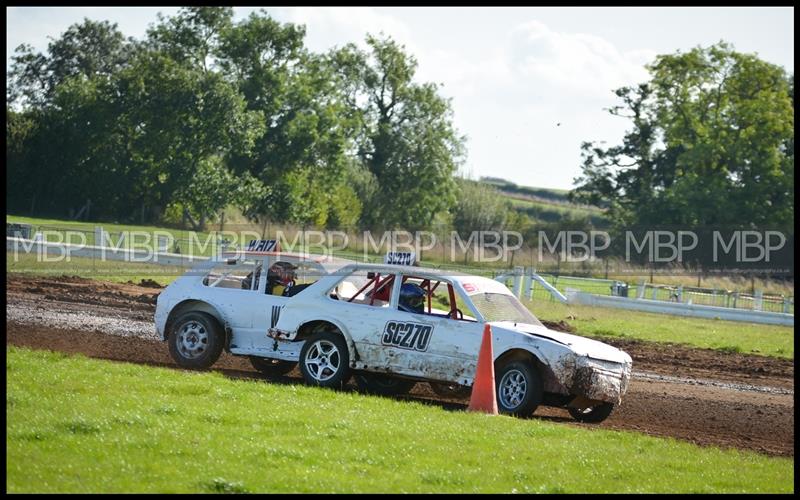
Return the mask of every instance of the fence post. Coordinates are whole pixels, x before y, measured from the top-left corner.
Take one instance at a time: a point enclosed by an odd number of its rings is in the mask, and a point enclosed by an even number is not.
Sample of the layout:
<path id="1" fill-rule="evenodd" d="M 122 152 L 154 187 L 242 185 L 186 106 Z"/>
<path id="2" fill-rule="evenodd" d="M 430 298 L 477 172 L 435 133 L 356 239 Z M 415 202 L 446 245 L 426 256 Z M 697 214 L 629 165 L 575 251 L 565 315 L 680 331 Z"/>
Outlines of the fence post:
<path id="1" fill-rule="evenodd" d="M 514 279 L 513 292 L 516 297 L 519 298 L 521 297 L 522 281 L 524 270 L 524 268 L 518 266 L 514 268 Z"/>
<path id="2" fill-rule="evenodd" d="M 645 286 L 646 280 L 642 279 L 639 284 L 639 288 L 637 291 L 637 297 L 638 299 L 642 299 L 644 298 L 645 290 Z"/>
<path id="3" fill-rule="evenodd" d="M 683 303 L 683 288 L 682 284 L 680 284 L 678 285 L 677 294 L 677 302 L 679 303 Z"/>
<path id="4" fill-rule="evenodd" d="M 653 292 L 652 293 L 652 300 L 657 300 L 657 292 L 658 288 L 654 286 L 652 288 Z"/>
<path id="5" fill-rule="evenodd" d="M 533 282 L 531 274 L 529 270 L 525 269 L 523 284 L 523 288 L 524 292 L 528 299 L 528 300 L 532 300 L 531 288 L 532 290 L 532 282 Z"/>
<path id="6" fill-rule="evenodd" d="M 754 296 L 753 309 L 757 311 L 761 311 L 763 307 L 763 291 L 761 290 L 757 290 Z"/>
<path id="7" fill-rule="evenodd" d="M 737 291 L 733 293 L 733 308 L 737 308 L 737 303 L 739 292 Z"/>
<path id="8" fill-rule="evenodd" d="M 103 226 L 95 226 L 94 236 L 95 238 L 94 244 L 101 247 L 104 246 L 104 231 L 102 227 Z"/>
<path id="9" fill-rule="evenodd" d="M 782 295 L 783 303 L 783 313 L 788 313 L 789 306 L 789 302 L 787 297 Z"/>

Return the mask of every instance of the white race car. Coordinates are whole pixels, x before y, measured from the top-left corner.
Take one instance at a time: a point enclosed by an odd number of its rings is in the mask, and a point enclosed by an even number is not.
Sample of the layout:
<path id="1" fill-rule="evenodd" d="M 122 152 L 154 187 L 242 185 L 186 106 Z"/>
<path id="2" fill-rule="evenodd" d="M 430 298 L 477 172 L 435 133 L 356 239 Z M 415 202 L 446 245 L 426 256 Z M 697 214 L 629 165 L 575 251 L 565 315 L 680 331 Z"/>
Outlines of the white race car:
<path id="1" fill-rule="evenodd" d="M 179 366 L 202 369 L 215 364 L 223 349 L 235 355 L 247 356 L 261 372 L 274 375 L 284 374 L 298 366 L 307 384 L 340 388 L 354 375 L 362 390 L 384 394 L 407 393 L 418 381 L 428 382 L 439 395 L 468 396 L 474 375 L 485 322 L 491 324 L 498 409 L 504 413 L 528 417 L 540 405 L 564 407 L 580 422 L 601 422 L 622 399 L 630 378 L 632 359 L 627 353 L 600 342 L 548 329 L 502 284 L 492 279 L 412 266 L 360 263 L 288 253 L 244 251 L 221 261 L 211 261 L 175 280 L 158 297 L 155 316 L 156 330 Z"/>

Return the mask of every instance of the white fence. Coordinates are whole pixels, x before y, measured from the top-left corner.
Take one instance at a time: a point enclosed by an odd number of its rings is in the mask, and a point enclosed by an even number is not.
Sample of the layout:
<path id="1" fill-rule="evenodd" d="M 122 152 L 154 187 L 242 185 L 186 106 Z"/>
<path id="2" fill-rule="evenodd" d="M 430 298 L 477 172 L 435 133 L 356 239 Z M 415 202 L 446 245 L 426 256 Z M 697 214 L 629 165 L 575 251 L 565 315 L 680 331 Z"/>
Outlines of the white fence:
<path id="1" fill-rule="evenodd" d="M 599 307 L 610 307 L 647 312 L 714 319 L 792 326 L 794 325 L 794 316 L 790 314 L 731 308 L 672 302 L 648 299 L 596 295 L 568 288 L 566 294 L 568 302 Z"/>
<path id="2" fill-rule="evenodd" d="M 634 291 L 634 298 L 623 296 L 615 296 L 610 294 L 613 288 L 623 284 L 611 280 L 571 277 L 566 277 L 565 281 L 573 283 L 579 282 L 590 283 L 589 288 L 598 288 L 606 293 L 593 293 L 566 286 L 564 293 L 533 270 L 519 267 L 512 272 L 496 276 L 496 280 L 506 284 L 512 281 L 511 289 L 519 297 L 533 298 L 538 283 L 553 299 L 566 303 L 589 305 L 597 307 L 608 307 L 675 315 L 793 326 L 795 316 L 786 312 L 771 312 L 760 310 L 763 305 L 764 295 L 757 291 L 754 296 L 752 309 L 738 308 L 734 297 L 733 307 L 725 307 L 693 303 L 696 292 L 685 292 L 682 287 L 662 287 L 670 290 L 669 298 L 658 301 L 654 290 L 650 299 L 646 294 L 648 288 L 641 285 Z M 786 311 L 789 303 L 784 297 L 782 307 Z M 671 301 L 674 296 L 677 300 Z"/>
<path id="3" fill-rule="evenodd" d="M 581 291 L 567 287 L 564 295 L 558 288 L 531 269 L 519 267 L 512 272 L 495 277 L 496 280 L 504 283 L 513 280 L 511 288 L 518 297 L 532 298 L 536 287 L 540 287 L 556 300 L 567 303 L 585 304 L 600 307 L 611 307 L 657 313 L 750 322 L 793 326 L 794 322 L 793 314 L 687 303 L 647 299 L 642 291 L 643 286 L 635 298 L 621 297 Z M 208 260 L 210 257 L 194 256 L 164 252 L 155 252 L 147 250 L 89 245 L 77 245 L 65 243 L 46 242 L 34 235 L 34 240 L 7 236 L 7 252 L 51 254 L 153 264 L 169 266 L 191 267 L 194 263 Z M 591 280 L 601 282 L 603 287 L 614 281 L 610 280 Z M 590 279 L 569 277 L 572 281 Z M 221 249 L 216 248 L 216 256 Z"/>
<path id="4" fill-rule="evenodd" d="M 54 255 L 66 257 L 70 256 L 129 262 L 145 263 L 169 266 L 190 267 L 197 262 L 206 261 L 210 257 L 196 256 L 164 252 L 155 252 L 144 249 L 136 249 L 124 248 L 122 245 L 115 247 L 48 242 L 38 239 L 34 236 L 33 240 L 11 237 L 7 237 L 7 252 L 15 252 L 24 254 L 33 253 L 39 255 Z"/>

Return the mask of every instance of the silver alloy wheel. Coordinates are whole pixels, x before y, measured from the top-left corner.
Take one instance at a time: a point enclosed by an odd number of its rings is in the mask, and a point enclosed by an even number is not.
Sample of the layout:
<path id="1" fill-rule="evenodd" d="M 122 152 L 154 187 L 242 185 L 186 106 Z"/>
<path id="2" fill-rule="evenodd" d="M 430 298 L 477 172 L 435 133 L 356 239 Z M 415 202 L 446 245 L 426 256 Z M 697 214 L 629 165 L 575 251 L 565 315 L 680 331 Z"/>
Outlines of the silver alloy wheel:
<path id="1" fill-rule="evenodd" d="M 197 321 L 192 320 L 183 324 L 178 330 L 178 338 L 177 347 L 180 354 L 187 359 L 195 359 L 203 355 L 208 346 L 209 335 L 206 327 Z"/>
<path id="2" fill-rule="evenodd" d="M 335 344 L 326 340 L 317 340 L 308 350 L 304 362 L 308 372 L 313 378 L 319 382 L 323 382 L 329 380 L 339 372 L 341 359 L 339 351 Z"/>
<path id="3" fill-rule="evenodd" d="M 524 375 L 520 370 L 512 369 L 505 373 L 502 378 L 499 385 L 499 395 L 500 401 L 504 407 L 510 410 L 514 410 L 521 405 L 525 397 L 527 390 L 527 383 Z"/>

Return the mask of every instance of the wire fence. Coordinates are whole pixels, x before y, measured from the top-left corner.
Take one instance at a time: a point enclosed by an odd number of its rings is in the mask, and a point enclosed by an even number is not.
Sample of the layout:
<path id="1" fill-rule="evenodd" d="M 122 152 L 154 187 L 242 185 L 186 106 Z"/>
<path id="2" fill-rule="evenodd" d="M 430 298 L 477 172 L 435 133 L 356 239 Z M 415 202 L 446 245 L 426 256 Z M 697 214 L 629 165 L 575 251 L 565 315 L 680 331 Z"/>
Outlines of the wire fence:
<path id="1" fill-rule="evenodd" d="M 617 280 L 542 273 L 538 274 L 561 292 L 573 289 L 597 295 L 611 295 L 681 303 L 794 314 L 794 295 L 786 295 L 763 293 L 757 290 L 748 291 L 646 283 L 628 283 Z M 89 230 L 84 228 L 41 224 L 24 224 L 29 227 L 20 236 L 51 242 L 110 247 L 122 249 L 145 250 L 195 256 L 210 257 L 217 253 L 223 240 L 215 230 L 202 233 L 192 231 L 172 230 L 156 231 L 153 235 L 143 231 L 109 230 L 99 227 Z M 423 261 L 422 265 L 440 269 L 495 278 L 510 271 L 501 269 L 451 262 Z M 332 251 L 332 256 L 362 262 L 380 263 L 384 256 L 345 249 Z M 531 280 L 530 290 L 521 290 L 524 297 L 536 300 L 555 300 L 551 293 L 535 280 Z M 509 288 L 513 288 L 510 275 L 505 281 Z M 187 258 L 187 266 L 192 265 Z"/>

